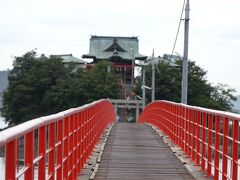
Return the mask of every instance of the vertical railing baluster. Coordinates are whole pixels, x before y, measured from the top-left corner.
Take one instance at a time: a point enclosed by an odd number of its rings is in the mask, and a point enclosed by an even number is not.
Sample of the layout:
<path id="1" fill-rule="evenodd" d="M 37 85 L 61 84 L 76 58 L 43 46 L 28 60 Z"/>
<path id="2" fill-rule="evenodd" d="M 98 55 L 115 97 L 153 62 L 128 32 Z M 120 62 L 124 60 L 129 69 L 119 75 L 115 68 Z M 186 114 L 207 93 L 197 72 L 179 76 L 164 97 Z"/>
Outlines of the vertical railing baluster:
<path id="1" fill-rule="evenodd" d="M 38 129 L 38 149 L 39 147 L 38 152 L 39 156 L 41 156 L 41 158 L 38 163 L 38 179 L 41 180 L 45 180 L 46 174 L 45 170 L 46 168 L 46 126 L 43 126 Z"/>
<path id="2" fill-rule="evenodd" d="M 58 180 L 62 180 L 63 178 L 63 162 L 62 164 L 63 158 L 63 119 L 62 119 L 57 122 L 57 141 L 59 144 L 57 148 L 57 166 L 58 166 L 56 179 Z"/>
<path id="3" fill-rule="evenodd" d="M 222 166 L 222 180 L 226 180 L 227 178 L 227 167 L 228 161 L 227 157 L 228 153 L 228 134 L 229 122 L 228 118 L 225 118 L 224 121 L 223 137 L 223 158 L 222 163 L 223 161 Z"/>
<path id="4" fill-rule="evenodd" d="M 14 179 L 23 178 L 26 180 L 34 180 L 34 166 L 37 165 L 37 178 L 42 180 L 47 179 L 53 180 L 70 179 L 76 180 L 78 175 L 86 162 L 87 159 L 93 150 L 104 129 L 107 125 L 115 120 L 115 116 L 114 108 L 111 103 L 105 100 L 101 100 L 100 102 L 96 102 L 80 109 L 73 109 L 45 117 L 35 119 L 30 122 L 26 122 L 26 124 L 7 129 L 5 134 L 1 132 L 0 137 L 0 148 L 5 147 L 6 168 L 5 169 L 5 179 Z M 18 170 L 18 146 L 18 142 L 23 137 L 24 139 L 24 166 Z M 36 146 L 38 148 L 37 157 L 34 156 L 35 148 Z M 35 134 L 38 139 L 34 142 Z"/>
<path id="5" fill-rule="evenodd" d="M 81 146 L 81 124 L 80 120 L 81 116 L 80 117 L 80 112 L 78 112 L 77 115 L 77 172 L 80 173 L 81 167 L 81 150 L 80 152 L 81 148 L 80 150 Z"/>
<path id="6" fill-rule="evenodd" d="M 201 112 L 199 111 L 197 111 L 197 144 L 196 157 L 196 161 L 197 165 L 200 165 L 200 141 L 201 137 L 200 132 L 201 118 Z"/>
<path id="7" fill-rule="evenodd" d="M 190 156 L 190 145 L 189 147 L 190 143 L 190 135 L 189 126 L 190 122 L 189 124 L 190 118 L 190 112 L 189 114 L 190 110 L 191 109 L 187 108 L 186 113 L 186 122 L 185 120 L 186 127 L 186 131 L 185 144 L 185 148 L 184 148 L 186 152 L 186 153 L 188 156 L 189 158 Z"/>
<path id="8" fill-rule="evenodd" d="M 212 132 L 213 122 L 213 118 L 212 114 L 209 114 L 208 117 L 208 149 L 207 164 L 207 176 L 211 176 L 211 172 L 212 164 L 211 166 L 212 160 L 212 146 L 211 148 L 212 144 Z"/>
<path id="9" fill-rule="evenodd" d="M 73 179 L 77 179 L 77 120 L 76 122 L 77 118 L 77 114 L 74 114 L 73 117 L 73 132 L 74 130 L 73 139 L 73 150 L 74 148 L 73 155 L 73 167 L 74 165 L 73 169 L 74 167 L 73 172 Z"/>
<path id="10" fill-rule="evenodd" d="M 146 122 L 154 125 L 161 129 L 170 139 L 190 156 L 192 160 L 196 162 L 196 164 L 201 166 L 202 171 L 206 172 L 206 175 L 210 176 L 214 175 L 214 179 L 218 180 L 220 175 L 222 180 L 229 179 L 238 180 L 239 161 L 238 159 L 239 153 L 239 129 L 240 119 L 239 115 L 204 108 L 194 107 L 166 101 L 156 101 L 147 106 L 139 117 L 138 122 L 142 123 Z M 220 157 L 222 153 L 222 164 Z M 223 120 L 223 127 L 221 123 Z"/>
<path id="11" fill-rule="evenodd" d="M 239 143 L 238 145 L 239 131 L 239 121 L 235 119 L 233 121 L 233 129 L 232 127 L 233 133 L 233 139 L 232 156 L 232 180 L 237 180 L 238 178 L 238 153 L 239 155 L 238 148 Z"/>
<path id="12" fill-rule="evenodd" d="M 29 167 L 28 168 L 24 175 L 24 179 L 27 180 L 33 180 L 34 178 L 34 169 L 33 165 L 34 153 L 34 131 L 31 131 L 25 135 L 24 138 L 24 158 L 25 162 L 24 163 L 25 167 Z"/>
<path id="13" fill-rule="evenodd" d="M 69 163 L 68 165 L 69 160 L 68 155 L 69 137 L 69 117 L 65 117 L 64 120 L 64 148 L 63 153 L 64 157 L 63 162 L 63 179 L 68 179 L 68 169 Z"/>
<path id="14" fill-rule="evenodd" d="M 206 147 L 206 115 L 207 115 L 204 111 L 202 114 L 202 150 L 201 165 L 201 170 L 204 171 L 205 169 L 206 163 L 205 165 Z"/>
<path id="15" fill-rule="evenodd" d="M 193 122 L 192 120 L 193 125 L 192 136 L 193 137 L 192 142 L 192 161 L 195 161 L 196 159 L 196 144 L 197 140 L 196 137 L 197 131 L 196 124 L 197 118 L 197 114 L 196 110 L 193 110 Z"/>
<path id="16" fill-rule="evenodd" d="M 48 131 L 49 135 L 48 139 L 49 137 L 49 145 L 48 149 L 49 147 L 48 160 L 48 175 L 50 180 L 54 180 L 55 178 L 55 123 L 51 123 L 49 126 Z"/>
<path id="17" fill-rule="evenodd" d="M 215 121 L 215 126 L 216 124 L 215 131 L 215 152 L 214 167 L 214 180 L 218 180 L 219 178 L 219 166 L 220 152 L 219 154 L 220 148 L 220 117 L 218 116 L 216 116 Z"/>
<path id="18" fill-rule="evenodd" d="M 84 128 L 83 130 L 84 122 L 84 111 L 81 111 L 80 119 L 81 118 L 80 120 L 81 124 L 80 132 L 81 136 L 80 135 L 81 140 L 80 149 L 81 157 L 80 161 L 81 159 L 80 164 L 82 169 L 84 161 L 83 159 L 84 145 L 83 146 L 84 132 Z"/>
<path id="19" fill-rule="evenodd" d="M 189 142 L 188 147 L 188 151 L 189 151 L 188 155 L 191 159 L 192 153 L 192 144 L 193 136 L 192 138 L 193 133 L 192 135 L 193 129 L 192 130 L 193 126 L 192 124 L 193 118 L 193 111 L 194 110 L 190 109 L 189 116 L 189 125 L 188 129 L 189 141 L 188 139 Z"/>
<path id="20" fill-rule="evenodd" d="M 68 155 L 69 160 L 68 173 L 68 177 L 69 179 L 73 179 L 73 164 L 74 166 L 73 161 L 73 132 L 74 134 L 73 130 L 74 132 L 73 125 L 73 117 L 72 113 L 69 117 L 69 140 Z"/>
<path id="21" fill-rule="evenodd" d="M 5 149 L 5 160 L 6 164 L 5 173 L 5 178 L 6 180 L 10 179 L 8 180 L 15 179 L 16 177 L 16 159 L 17 161 L 16 152 L 16 148 L 17 150 L 16 146 L 17 142 L 16 142 L 17 140 L 15 139 L 11 141 L 6 144 Z"/>

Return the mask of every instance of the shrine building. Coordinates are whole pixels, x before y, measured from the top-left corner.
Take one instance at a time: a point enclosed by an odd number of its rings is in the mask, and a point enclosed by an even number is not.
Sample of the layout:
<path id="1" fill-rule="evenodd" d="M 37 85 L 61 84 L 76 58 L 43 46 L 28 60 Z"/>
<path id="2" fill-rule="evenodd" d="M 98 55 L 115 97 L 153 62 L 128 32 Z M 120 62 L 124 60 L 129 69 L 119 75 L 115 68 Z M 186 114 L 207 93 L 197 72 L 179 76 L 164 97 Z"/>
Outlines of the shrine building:
<path id="1" fill-rule="evenodd" d="M 133 84 L 134 74 L 135 60 L 146 60 L 148 56 L 141 55 L 139 52 L 139 42 L 138 37 L 130 37 L 98 36 L 91 36 L 90 41 L 90 49 L 88 54 L 85 54 L 81 57 L 85 58 L 89 58 L 93 59 L 93 64 L 94 64 L 102 60 L 104 60 L 111 61 L 113 65 L 112 66 L 113 69 L 122 76 L 123 85 L 124 84 Z"/>

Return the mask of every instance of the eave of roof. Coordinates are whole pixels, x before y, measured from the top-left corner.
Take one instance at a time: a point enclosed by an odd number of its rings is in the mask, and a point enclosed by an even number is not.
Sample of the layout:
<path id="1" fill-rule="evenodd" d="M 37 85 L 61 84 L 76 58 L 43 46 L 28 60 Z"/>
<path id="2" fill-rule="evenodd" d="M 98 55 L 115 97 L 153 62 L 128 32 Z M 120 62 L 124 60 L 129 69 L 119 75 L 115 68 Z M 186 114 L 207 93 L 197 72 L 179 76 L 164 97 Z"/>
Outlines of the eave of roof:
<path id="1" fill-rule="evenodd" d="M 121 39 L 134 39 L 138 40 L 138 37 L 136 36 L 129 36 L 131 37 L 123 36 L 99 36 L 93 35 L 92 34 L 91 39 L 92 39 L 96 38 L 95 39 L 99 38 L 114 39 L 114 38 Z"/>
<path id="2" fill-rule="evenodd" d="M 64 63 L 72 63 L 70 62 L 75 63 L 83 64 L 87 63 L 87 62 L 83 60 L 76 57 L 72 56 L 72 54 L 65 54 L 61 55 L 54 55 L 59 57 L 64 60 L 61 61 Z"/>

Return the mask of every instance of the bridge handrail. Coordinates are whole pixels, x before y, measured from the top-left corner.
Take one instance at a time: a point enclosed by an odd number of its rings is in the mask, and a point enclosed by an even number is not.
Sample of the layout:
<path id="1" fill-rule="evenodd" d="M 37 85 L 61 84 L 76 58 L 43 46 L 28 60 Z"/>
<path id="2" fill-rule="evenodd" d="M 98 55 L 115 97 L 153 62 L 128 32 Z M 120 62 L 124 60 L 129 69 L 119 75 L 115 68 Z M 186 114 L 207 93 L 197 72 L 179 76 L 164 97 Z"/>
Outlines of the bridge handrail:
<path id="1" fill-rule="evenodd" d="M 164 100 L 157 100 L 153 102 L 148 104 L 149 105 L 150 105 L 156 102 L 163 102 L 168 103 L 174 105 L 181 105 L 183 107 L 194 110 L 198 110 L 202 112 L 205 112 L 214 114 L 219 115 L 223 117 L 226 117 L 238 119 L 240 122 L 240 114 L 238 114 L 230 112 L 223 111 L 211 109 L 197 106 L 187 105 L 182 103 L 178 103 L 170 101 Z"/>
<path id="2" fill-rule="evenodd" d="M 75 108 L 73 108 L 54 114 L 37 118 L 30 120 L 26 122 L 13 127 L 12 127 L 0 132 L 0 148 L 4 145 L 10 141 L 14 139 L 17 139 L 21 137 L 25 134 L 29 132 L 39 128 L 42 126 L 47 125 L 58 120 L 71 115 L 71 114 L 82 111 L 85 109 L 89 108 L 94 105 L 106 100 L 102 99 L 101 100 L 95 101 L 91 103 L 83 105 L 83 106 Z"/>
<path id="3" fill-rule="evenodd" d="M 34 172 L 33 168 L 34 164 L 38 166 L 38 179 L 53 179 L 57 176 L 57 179 L 77 179 L 77 173 L 79 173 L 85 162 L 92 151 L 100 136 L 103 131 L 108 124 L 115 121 L 116 115 L 113 106 L 109 101 L 103 99 L 77 108 L 73 108 L 68 110 L 51 115 L 38 118 L 28 121 L 24 123 L 0 132 L 0 150 L 5 146 L 5 156 L 6 160 L 5 179 L 16 179 L 23 175 L 25 179 L 33 179 Z M 24 137 L 24 165 L 20 170 L 18 167 L 19 139 Z M 34 145 L 35 141 L 34 140 L 37 135 L 38 141 L 38 145 Z M 46 165 L 48 162 L 48 177 L 46 177 Z M 34 149 L 38 151 L 37 157 L 34 157 Z M 58 151 L 57 155 L 55 155 L 55 151 Z M 70 166 L 64 164 L 70 164 Z"/>
<path id="4" fill-rule="evenodd" d="M 138 120 L 139 123 L 144 123 L 146 122 L 152 124 L 160 129 L 177 145 L 198 165 L 201 166 L 201 170 L 206 172 L 206 176 L 214 176 L 214 180 L 221 179 L 229 179 L 238 180 L 238 171 L 240 168 L 240 162 L 237 160 L 240 156 L 239 152 L 240 142 L 239 137 L 240 115 L 232 113 L 193 106 L 162 100 L 161 100 L 150 103 L 141 114 Z"/>

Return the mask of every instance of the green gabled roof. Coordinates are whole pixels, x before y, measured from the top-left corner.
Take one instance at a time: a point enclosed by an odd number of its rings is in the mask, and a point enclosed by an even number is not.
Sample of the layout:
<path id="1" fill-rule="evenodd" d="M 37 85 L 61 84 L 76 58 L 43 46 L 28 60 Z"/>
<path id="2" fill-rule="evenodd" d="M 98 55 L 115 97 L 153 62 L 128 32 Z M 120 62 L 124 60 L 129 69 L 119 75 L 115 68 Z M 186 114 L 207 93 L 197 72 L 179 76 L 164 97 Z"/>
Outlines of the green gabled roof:
<path id="1" fill-rule="evenodd" d="M 87 62 L 83 60 L 73 56 L 72 54 L 64 54 L 60 55 L 55 55 L 63 59 L 63 61 L 61 62 L 66 63 L 72 63 L 70 62 L 75 63 L 83 64 L 87 63 Z"/>
<path id="2" fill-rule="evenodd" d="M 90 43 L 90 50 L 88 54 L 85 54 L 81 57 L 86 58 L 92 58 L 95 60 L 106 60 L 111 59 L 115 57 L 117 57 L 123 60 L 128 61 L 132 61 L 132 59 L 144 60 L 148 57 L 147 56 L 141 55 L 139 52 L 139 45 L 138 38 L 136 37 L 123 37 L 115 36 L 117 37 L 111 36 L 91 36 Z"/>

